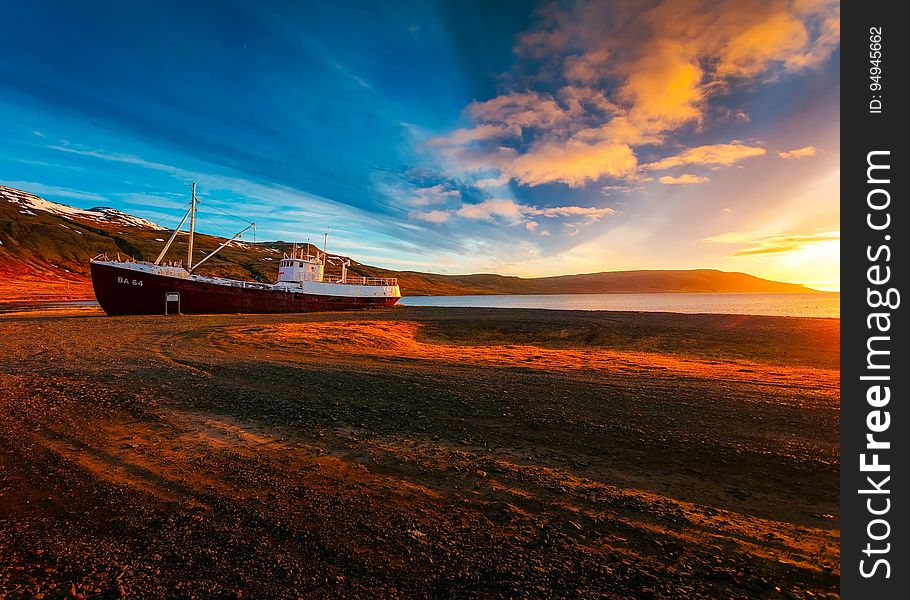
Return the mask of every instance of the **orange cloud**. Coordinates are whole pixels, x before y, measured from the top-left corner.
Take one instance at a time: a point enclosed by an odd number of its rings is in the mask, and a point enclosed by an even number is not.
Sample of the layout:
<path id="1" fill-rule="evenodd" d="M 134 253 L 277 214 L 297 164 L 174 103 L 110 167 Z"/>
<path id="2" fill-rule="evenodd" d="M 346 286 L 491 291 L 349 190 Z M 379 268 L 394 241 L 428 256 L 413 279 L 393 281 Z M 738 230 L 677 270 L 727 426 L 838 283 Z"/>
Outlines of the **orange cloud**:
<path id="1" fill-rule="evenodd" d="M 817 148 L 813 146 L 807 146 L 797 149 L 786 151 L 778 152 L 779 158 L 787 159 L 809 157 L 814 156 L 817 152 Z"/>
<path id="2" fill-rule="evenodd" d="M 664 140 L 661 136 L 654 134 L 648 134 L 626 117 L 619 116 L 596 128 L 583 129 L 573 136 L 573 140 L 589 143 L 603 142 L 617 144 L 639 145 L 648 144 L 659 144 Z"/>
<path id="3" fill-rule="evenodd" d="M 490 198 L 480 203 L 474 204 L 466 204 L 456 211 L 459 216 L 470 219 L 485 220 L 489 220 L 498 217 L 508 221 L 518 222 L 523 220 L 523 212 L 524 206 L 509 199 L 502 199 Z"/>
<path id="4" fill-rule="evenodd" d="M 659 179 L 659 183 L 670 185 L 681 185 L 705 183 L 710 181 L 709 177 L 698 176 L 690 174 L 684 174 L 676 177 L 672 176 L 664 176 Z"/>
<path id="5" fill-rule="evenodd" d="M 758 232 L 732 232 L 706 238 L 701 241 L 728 244 L 739 244 L 747 246 L 731 253 L 730 257 L 744 257 L 797 252 L 819 244 L 839 241 L 840 237 L 839 231 L 832 231 L 808 234 L 788 235 L 769 235 Z"/>
<path id="6" fill-rule="evenodd" d="M 676 128 L 690 121 L 700 121 L 702 117 L 702 107 L 705 97 L 705 90 L 701 84 L 703 73 L 696 60 L 689 56 L 683 44 L 669 41 L 657 42 L 651 52 L 638 59 L 629 69 L 630 73 L 618 92 L 618 99 L 628 105 L 630 119 L 648 131 L 661 132 Z"/>
<path id="7" fill-rule="evenodd" d="M 520 36 L 514 50 L 523 61 L 520 77 L 503 78 L 514 83 L 506 92 L 489 100 L 471 103 L 465 111 L 477 124 L 475 128 L 458 130 L 433 142 L 459 171 L 491 171 L 529 187 L 558 181 L 577 188 L 606 176 L 631 180 L 637 178 L 636 146 L 664 144 L 685 127 L 703 127 L 711 100 L 747 80 L 749 84 L 818 65 L 829 58 L 839 43 L 839 4 L 834 0 L 663 0 L 648 8 L 633 0 L 606 2 L 584 0 L 570 4 L 554 3 L 541 8 L 537 25 Z M 735 143 L 696 147 L 642 167 L 654 170 L 689 164 L 730 165 L 749 157 L 765 154 L 766 150 Z M 749 119 L 740 109 L 732 106 L 726 113 Z M 522 145 L 515 140 L 521 133 Z"/>
<path id="8" fill-rule="evenodd" d="M 565 108 L 569 116 L 576 117 L 583 117 L 587 116 L 596 120 L 608 119 L 611 115 L 617 115 L 622 112 L 618 105 L 609 99 L 605 91 L 591 85 L 580 85 L 575 84 L 562 87 L 557 93 L 558 100 Z"/>
<path id="9" fill-rule="evenodd" d="M 589 224 L 595 222 L 607 215 L 615 214 L 614 209 L 606 207 L 600 208 L 596 207 L 562 206 L 540 208 L 519 203 L 511 199 L 490 198 L 476 204 L 462 204 L 459 208 L 451 210 L 439 210 L 411 213 L 414 218 L 433 223 L 443 223 L 453 216 L 474 220 L 500 220 L 513 224 L 524 223 L 527 229 L 533 231 L 538 227 L 538 223 L 532 220 L 533 217 L 555 218 L 560 217 L 584 217 Z"/>
<path id="10" fill-rule="evenodd" d="M 676 39 L 685 44 L 689 54 L 710 66 L 709 74 L 713 82 L 721 82 L 727 78 L 754 77 L 775 69 L 793 72 L 803 68 L 816 66 L 828 58 L 839 43 L 839 3 L 834 0 L 666 0 L 642 17 L 657 39 Z"/>
<path id="11" fill-rule="evenodd" d="M 604 79 L 609 74 L 609 66 L 610 52 L 605 49 L 600 49 L 588 52 L 579 56 L 571 56 L 566 59 L 565 64 L 565 76 L 568 80 L 586 83 L 595 83 Z"/>
<path id="12" fill-rule="evenodd" d="M 656 162 L 643 165 L 641 169 L 652 170 L 663 170 L 684 165 L 694 164 L 699 165 L 712 165 L 729 166 L 747 158 L 765 155 L 767 151 L 763 148 L 733 143 L 731 144 L 724 144 L 706 145 L 688 149 L 678 155 L 665 158 Z"/>
<path id="13" fill-rule="evenodd" d="M 559 142 L 536 144 L 527 152 L 515 158 L 506 170 L 520 183 L 531 186 L 556 181 L 565 183 L 571 187 L 580 187 L 589 181 L 595 181 L 605 175 L 621 178 L 627 178 L 634 174 L 638 162 L 630 145 L 605 142 L 590 144 L 574 139 L 563 143 Z"/>
<path id="14" fill-rule="evenodd" d="M 786 64 L 792 61 L 798 64 L 807 46 L 808 33 L 802 21 L 793 14 L 782 11 L 773 14 L 749 26 L 729 39 L 719 54 L 720 60 L 715 72 L 718 77 L 750 77 L 758 74 L 765 70 L 767 64 L 772 61 L 780 61 Z"/>
<path id="15" fill-rule="evenodd" d="M 568 115 L 566 111 L 556 103 L 554 99 L 534 92 L 505 94 L 484 102 L 475 102 L 468 106 L 468 112 L 477 120 L 481 122 L 492 122 L 514 127 L 545 127 L 552 126 L 566 119 Z"/>

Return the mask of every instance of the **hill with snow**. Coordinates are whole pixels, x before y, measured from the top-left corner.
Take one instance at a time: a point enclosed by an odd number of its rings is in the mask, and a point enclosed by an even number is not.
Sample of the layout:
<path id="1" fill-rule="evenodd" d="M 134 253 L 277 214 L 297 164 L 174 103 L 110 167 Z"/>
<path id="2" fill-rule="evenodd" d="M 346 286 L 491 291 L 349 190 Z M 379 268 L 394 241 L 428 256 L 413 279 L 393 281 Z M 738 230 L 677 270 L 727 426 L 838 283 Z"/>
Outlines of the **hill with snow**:
<path id="1" fill-rule="evenodd" d="M 53 202 L 27 192 L 13 188 L 0 186 L 0 197 L 19 207 L 20 214 L 33 216 L 37 216 L 37 211 L 68 218 L 100 224 L 111 224 L 160 230 L 164 228 L 152 222 L 109 207 L 96 207 L 88 209 L 81 209 Z"/>

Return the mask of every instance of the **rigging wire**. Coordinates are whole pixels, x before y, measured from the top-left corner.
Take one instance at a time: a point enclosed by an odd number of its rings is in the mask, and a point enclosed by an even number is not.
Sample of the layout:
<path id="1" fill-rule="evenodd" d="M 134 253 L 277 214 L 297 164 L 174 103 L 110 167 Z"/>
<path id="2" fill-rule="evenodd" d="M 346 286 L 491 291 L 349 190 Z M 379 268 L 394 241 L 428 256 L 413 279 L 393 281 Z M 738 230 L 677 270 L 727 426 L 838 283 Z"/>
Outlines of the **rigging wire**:
<path id="1" fill-rule="evenodd" d="M 210 209 L 215 210 L 229 217 L 253 226 L 253 243 L 256 244 L 256 230 L 255 223 L 232 214 L 208 202 L 203 202 L 197 195 L 196 202 L 197 205 L 205 204 Z M 208 225 L 227 233 L 228 239 L 234 236 L 236 232 L 231 230 L 226 227 L 199 214 L 198 209 L 195 217 Z M 188 203 L 182 207 L 171 212 L 154 223 L 160 226 L 162 222 L 171 218 L 189 209 L 190 203 Z"/>
<path id="2" fill-rule="evenodd" d="M 215 228 L 227 233 L 228 235 L 226 236 L 228 239 L 232 237 L 236 234 L 236 231 L 232 231 L 226 227 L 206 218 L 201 215 L 197 214 L 197 219 L 202 221 L 208 225 Z"/>
<path id="3" fill-rule="evenodd" d="M 182 212 L 186 212 L 189 208 L 189 202 L 187 204 L 180 208 L 166 215 L 157 221 L 154 222 L 155 225 L 161 226 L 162 222 L 173 217 L 174 217 Z"/>
<path id="4" fill-rule="evenodd" d="M 197 204 L 206 204 L 206 206 L 212 209 L 219 211 L 227 216 L 252 226 L 253 232 L 253 245 L 257 244 L 256 233 L 257 235 L 257 230 L 256 223 L 237 216 L 227 212 L 212 204 L 207 202 L 203 202 L 197 198 Z"/>
<path id="5" fill-rule="evenodd" d="M 248 224 L 253 224 L 253 222 L 247 220 L 227 212 L 212 204 L 208 202 L 203 202 L 197 198 L 197 204 L 205 204 L 210 208 L 218 211 L 230 217 L 238 220 Z"/>

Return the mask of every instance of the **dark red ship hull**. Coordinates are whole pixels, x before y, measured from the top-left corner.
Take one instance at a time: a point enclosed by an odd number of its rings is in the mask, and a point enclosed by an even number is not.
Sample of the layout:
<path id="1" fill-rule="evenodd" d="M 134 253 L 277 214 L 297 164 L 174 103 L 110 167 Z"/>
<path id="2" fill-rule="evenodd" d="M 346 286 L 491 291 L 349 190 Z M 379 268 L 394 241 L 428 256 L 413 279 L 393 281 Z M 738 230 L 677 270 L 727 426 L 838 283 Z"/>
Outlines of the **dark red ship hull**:
<path id="1" fill-rule="evenodd" d="M 273 289 L 224 285 L 141 272 L 93 262 L 91 268 L 93 286 L 96 297 L 103 310 L 109 315 L 151 314 L 180 313 L 189 314 L 258 313 L 297 313 L 321 311 L 354 310 L 385 307 L 395 305 L 400 297 L 356 297 L 317 295 Z M 168 301 L 175 293 L 180 300 Z"/>

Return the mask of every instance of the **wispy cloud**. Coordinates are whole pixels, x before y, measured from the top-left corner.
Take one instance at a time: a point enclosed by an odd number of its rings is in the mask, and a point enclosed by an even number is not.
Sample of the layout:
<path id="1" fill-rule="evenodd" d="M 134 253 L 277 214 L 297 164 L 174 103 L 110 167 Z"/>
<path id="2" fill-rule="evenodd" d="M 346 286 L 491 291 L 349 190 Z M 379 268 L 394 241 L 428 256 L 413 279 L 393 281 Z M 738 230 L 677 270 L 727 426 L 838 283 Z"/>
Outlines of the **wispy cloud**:
<path id="1" fill-rule="evenodd" d="M 414 218 L 431 223 L 446 223 L 452 216 L 470 220 L 499 221 L 512 225 L 524 223 L 527 230 L 534 231 L 538 224 L 531 219 L 538 217 L 549 218 L 582 217 L 588 223 L 596 222 L 605 216 L 615 214 L 615 210 L 608 207 L 557 206 L 540 208 L 520 203 L 512 199 L 490 198 L 478 203 L 463 204 L 457 208 L 449 210 L 436 210 L 412 213 Z"/>
<path id="2" fill-rule="evenodd" d="M 462 198 L 459 190 L 447 188 L 444 184 L 438 184 L 428 187 L 418 188 L 408 197 L 404 199 L 404 203 L 415 207 L 437 205 L 445 203 L 453 200 L 458 201 Z"/>
<path id="3" fill-rule="evenodd" d="M 711 180 L 707 177 L 694 175 L 692 174 L 683 174 L 679 176 L 666 176 L 660 177 L 658 181 L 662 184 L 669 185 L 682 185 L 708 183 Z"/>
<path id="4" fill-rule="evenodd" d="M 809 157 L 814 156 L 818 151 L 816 147 L 812 146 L 806 146 L 804 147 L 787 151 L 778 152 L 778 156 L 783 159 L 789 159 Z"/>
<path id="5" fill-rule="evenodd" d="M 56 145 L 47 145 L 48 149 L 95 159 L 102 161 L 119 163 L 168 174 L 186 182 L 197 181 L 203 188 L 234 191 L 246 197 L 266 202 L 269 207 L 273 209 L 284 203 L 296 206 L 304 205 L 311 209 L 321 209 L 335 213 L 342 211 L 347 214 L 366 214 L 359 210 L 337 202 L 285 186 L 274 184 L 265 184 L 239 177 L 211 173 L 201 170 L 194 170 L 146 159 L 136 155 L 108 152 L 104 150 Z"/>
<path id="6" fill-rule="evenodd" d="M 287 231 L 294 231 L 294 238 L 323 231 L 327 228 L 335 232 L 334 239 L 338 250 L 355 248 L 358 238 L 368 232 L 373 237 L 386 240 L 389 245 L 408 242 L 426 248 L 458 249 L 458 241 L 446 237 L 428 236 L 421 230 L 410 229 L 408 223 L 393 219 L 379 219 L 367 210 L 312 194 L 283 185 L 263 183 L 229 175 L 208 173 L 205 169 L 193 170 L 143 158 L 137 155 L 109 152 L 104 150 L 52 144 L 49 149 L 107 162 L 128 165 L 170 175 L 184 183 L 195 181 L 199 183 L 202 199 L 232 213 L 243 212 L 243 216 L 256 221 L 265 220 L 270 224 L 259 229 L 260 236 L 273 235 L 287 236 Z M 231 200 L 218 200 L 219 195 L 224 197 L 226 191 Z"/>
<path id="7" fill-rule="evenodd" d="M 0 184 L 10 187 L 20 189 L 41 196 L 61 197 L 87 201 L 103 203 L 107 201 L 105 197 L 91 192 L 43 184 L 38 182 L 24 181 L 16 181 L 0 180 Z"/>
<path id="8" fill-rule="evenodd" d="M 424 221 L 429 223 L 440 224 L 448 221 L 452 214 L 451 212 L 442 210 L 431 210 L 433 211 L 412 212 L 413 217 L 419 220 Z"/>
<path id="9" fill-rule="evenodd" d="M 705 242 L 745 246 L 730 253 L 730 257 L 744 257 L 797 252 L 812 246 L 839 241 L 840 235 L 838 231 L 830 231 L 805 234 L 771 235 L 760 232 L 731 232 L 702 239 Z"/>
<path id="10" fill-rule="evenodd" d="M 608 196 L 616 194 L 627 193 L 635 191 L 640 191 L 641 188 L 630 185 L 619 185 L 615 184 L 613 185 L 606 185 L 601 187 L 601 192 L 604 196 Z"/>
<path id="11" fill-rule="evenodd" d="M 643 170 L 663 170 L 686 165 L 729 166 L 748 158 L 761 156 L 768 152 L 764 148 L 735 143 L 728 144 L 717 144 L 700 146 L 688 149 L 679 154 L 662 159 L 642 166 Z"/>

